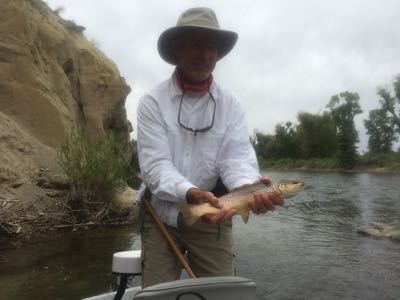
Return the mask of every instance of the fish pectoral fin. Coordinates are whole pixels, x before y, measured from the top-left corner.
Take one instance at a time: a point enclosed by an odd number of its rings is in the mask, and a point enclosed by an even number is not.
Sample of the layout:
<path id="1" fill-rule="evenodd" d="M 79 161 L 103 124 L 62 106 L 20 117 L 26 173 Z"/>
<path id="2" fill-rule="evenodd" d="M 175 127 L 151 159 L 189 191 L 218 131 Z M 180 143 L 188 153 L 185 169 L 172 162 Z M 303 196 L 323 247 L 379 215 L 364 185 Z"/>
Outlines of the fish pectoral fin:
<path id="1" fill-rule="evenodd" d="M 249 216 L 249 208 L 247 207 L 244 208 L 239 211 L 239 213 L 241 216 L 245 224 L 249 223 L 248 222 Z"/>

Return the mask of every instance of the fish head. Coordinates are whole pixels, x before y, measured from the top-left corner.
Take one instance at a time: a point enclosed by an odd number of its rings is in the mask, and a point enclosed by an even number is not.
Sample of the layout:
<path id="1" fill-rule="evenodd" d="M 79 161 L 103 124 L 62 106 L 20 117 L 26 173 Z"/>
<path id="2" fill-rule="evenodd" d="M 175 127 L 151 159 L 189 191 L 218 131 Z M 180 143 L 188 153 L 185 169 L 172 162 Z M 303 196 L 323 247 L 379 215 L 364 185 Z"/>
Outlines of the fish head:
<path id="1" fill-rule="evenodd" d="M 283 198 L 289 198 L 294 196 L 304 188 L 304 182 L 291 180 L 280 180 L 278 184 L 278 189 Z"/>

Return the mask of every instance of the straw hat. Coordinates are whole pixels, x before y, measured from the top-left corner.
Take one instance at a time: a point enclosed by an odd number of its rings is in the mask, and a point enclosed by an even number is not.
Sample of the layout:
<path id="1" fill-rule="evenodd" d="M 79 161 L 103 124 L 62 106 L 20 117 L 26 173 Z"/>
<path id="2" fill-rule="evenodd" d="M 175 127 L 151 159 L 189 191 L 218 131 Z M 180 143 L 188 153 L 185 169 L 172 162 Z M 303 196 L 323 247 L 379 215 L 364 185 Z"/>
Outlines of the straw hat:
<path id="1" fill-rule="evenodd" d="M 177 61 L 175 53 L 175 49 L 174 45 L 178 37 L 184 32 L 197 29 L 214 32 L 217 36 L 218 60 L 222 58 L 230 52 L 236 43 L 238 37 L 237 33 L 230 31 L 220 29 L 215 13 L 210 8 L 192 8 L 182 13 L 178 20 L 177 25 L 166 30 L 161 34 L 158 40 L 158 50 L 161 57 L 167 62 L 173 65 L 177 65 Z"/>

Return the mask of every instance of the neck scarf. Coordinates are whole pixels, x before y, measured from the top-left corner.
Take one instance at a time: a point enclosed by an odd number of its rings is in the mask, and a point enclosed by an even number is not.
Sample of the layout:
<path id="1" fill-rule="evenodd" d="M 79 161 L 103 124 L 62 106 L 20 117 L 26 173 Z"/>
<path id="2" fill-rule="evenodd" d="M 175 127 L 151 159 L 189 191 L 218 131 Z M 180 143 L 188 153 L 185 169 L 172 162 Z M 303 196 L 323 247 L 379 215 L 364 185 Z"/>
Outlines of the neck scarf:
<path id="1" fill-rule="evenodd" d="M 201 95 L 205 94 L 208 92 L 213 80 L 213 76 L 211 74 L 205 81 L 198 83 L 191 83 L 185 80 L 178 69 L 177 67 L 174 72 L 174 76 L 176 79 L 183 93 Z"/>

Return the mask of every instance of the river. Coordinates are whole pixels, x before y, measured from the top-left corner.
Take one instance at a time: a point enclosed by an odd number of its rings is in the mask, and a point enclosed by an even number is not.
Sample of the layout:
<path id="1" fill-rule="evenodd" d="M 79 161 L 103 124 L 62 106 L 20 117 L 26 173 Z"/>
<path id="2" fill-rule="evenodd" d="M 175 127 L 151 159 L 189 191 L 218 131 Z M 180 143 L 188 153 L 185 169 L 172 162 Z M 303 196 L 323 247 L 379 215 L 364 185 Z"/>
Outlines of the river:
<path id="1" fill-rule="evenodd" d="M 258 299 L 400 299 L 400 243 L 389 239 L 361 236 L 356 233 L 358 227 L 369 224 L 380 223 L 395 225 L 400 229 L 400 174 L 293 172 L 265 172 L 274 180 L 285 178 L 303 180 L 306 184 L 306 189 L 296 197 L 287 200 L 285 206 L 272 213 L 261 216 L 252 215 L 246 226 L 238 216 L 234 220 L 234 227 L 237 275 L 253 279 L 257 285 Z M 79 299 L 115 288 L 115 279 L 111 273 L 111 260 L 113 252 L 140 248 L 138 236 L 131 228 L 101 228 L 84 231 L 78 231 L 55 235 L 50 241 L 21 245 L 0 250 L 0 299 L 39 299 L 43 300 L 66 299 Z"/>

